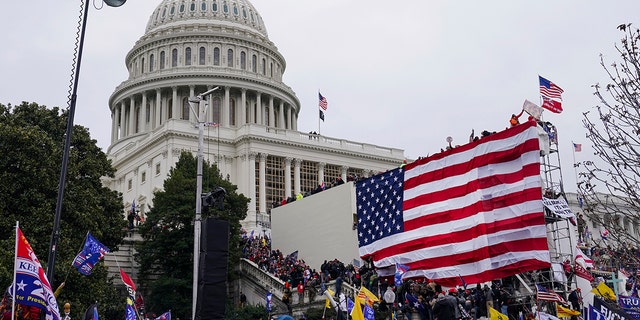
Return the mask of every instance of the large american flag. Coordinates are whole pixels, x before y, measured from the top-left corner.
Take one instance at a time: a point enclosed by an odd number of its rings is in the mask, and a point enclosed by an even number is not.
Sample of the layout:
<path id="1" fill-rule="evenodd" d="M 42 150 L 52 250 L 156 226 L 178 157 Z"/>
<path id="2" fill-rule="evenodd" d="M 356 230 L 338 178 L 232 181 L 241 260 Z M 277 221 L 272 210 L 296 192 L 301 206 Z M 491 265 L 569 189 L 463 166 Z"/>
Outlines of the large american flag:
<path id="1" fill-rule="evenodd" d="M 558 99 L 562 100 L 561 95 L 564 91 L 554 83 L 541 76 L 539 76 L 540 90 L 540 94 L 544 97 L 551 99 Z"/>
<path id="2" fill-rule="evenodd" d="M 403 278 L 426 277 L 446 286 L 462 285 L 461 277 L 468 283 L 479 283 L 523 272 L 550 267 L 550 262 L 542 202 L 538 135 L 535 122 L 528 122 L 468 144 L 414 162 L 402 167 L 356 182 L 357 225 L 360 256 L 365 259 L 371 258 L 381 274 L 393 274 L 397 262 L 410 268 Z"/>
<path id="3" fill-rule="evenodd" d="M 326 111 L 328 106 L 328 103 L 326 98 L 319 92 L 319 107 Z"/>

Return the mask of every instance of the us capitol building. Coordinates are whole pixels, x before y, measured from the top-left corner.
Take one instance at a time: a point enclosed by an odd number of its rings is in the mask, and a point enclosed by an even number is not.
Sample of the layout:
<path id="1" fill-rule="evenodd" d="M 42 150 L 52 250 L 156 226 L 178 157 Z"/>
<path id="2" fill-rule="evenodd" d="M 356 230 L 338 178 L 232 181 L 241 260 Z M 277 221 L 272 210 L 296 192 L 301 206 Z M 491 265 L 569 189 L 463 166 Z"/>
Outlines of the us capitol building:
<path id="1" fill-rule="evenodd" d="M 204 159 L 216 164 L 222 176 L 238 186 L 238 191 L 251 199 L 243 228 L 250 230 L 268 228 L 270 210 L 273 202 L 280 202 L 283 198 L 313 190 L 322 182 L 329 183 L 340 176 L 345 181 L 349 175 L 366 176 L 398 166 L 405 159 L 403 150 L 307 133 L 298 131 L 297 120 L 302 107 L 293 90 L 281 81 L 287 62 L 269 38 L 264 22 L 251 3 L 245 0 L 163 0 L 151 14 L 144 34 L 125 57 L 129 77 L 117 87 L 109 99 L 112 122 L 111 142 L 107 153 L 117 171 L 114 179 L 106 181 L 107 186 L 123 194 L 125 212 L 129 210 L 133 201 L 143 214 L 152 206 L 153 192 L 161 189 L 170 169 L 184 150 L 198 154 L 198 137 L 197 120 L 191 112 L 188 99 L 216 87 L 220 88 L 205 98 L 210 101 L 206 121 L 220 126 L 204 128 Z"/>

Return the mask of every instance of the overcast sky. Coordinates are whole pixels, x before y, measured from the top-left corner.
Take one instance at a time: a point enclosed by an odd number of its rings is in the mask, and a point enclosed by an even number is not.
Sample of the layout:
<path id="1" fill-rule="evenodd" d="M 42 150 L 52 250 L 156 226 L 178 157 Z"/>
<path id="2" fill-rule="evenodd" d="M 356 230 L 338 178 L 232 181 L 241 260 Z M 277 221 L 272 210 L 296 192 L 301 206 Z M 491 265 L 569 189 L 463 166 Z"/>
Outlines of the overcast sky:
<path id="1" fill-rule="evenodd" d="M 446 136 L 452 136 L 454 145 L 466 143 L 471 129 L 497 131 L 507 128 L 510 114 L 519 112 L 525 99 L 540 104 L 538 75 L 542 75 L 564 89 L 562 114 L 544 112 L 542 117 L 558 126 L 562 170 L 566 191 L 575 191 L 572 141 L 583 144 L 583 152 L 575 154 L 576 160 L 595 160 L 582 124 L 582 114 L 597 105 L 591 85 L 608 81 L 599 61 L 599 53 L 609 62 L 620 60 L 613 47 L 623 35 L 616 27 L 623 23 L 637 23 L 640 4 L 637 0 L 611 1 L 489 1 L 459 0 L 455 1 L 309 0 L 252 0 L 253 5 L 263 17 L 269 36 L 287 61 L 283 82 L 293 88 L 302 104 L 298 125 L 300 132 L 319 131 L 323 135 L 403 149 L 408 159 L 435 153 L 446 146 Z M 0 11 L 0 103 L 34 102 L 50 106 L 67 107 L 74 42 L 81 1 L 5 1 Z M 121 7 L 96 9 L 92 0 L 81 67 L 75 123 L 90 128 L 92 136 L 105 152 L 109 144 L 111 123 L 107 100 L 116 86 L 126 79 L 125 56 L 144 32 L 148 19 L 160 0 L 130 0 Z M 318 124 L 318 89 L 329 101 L 324 123 Z"/>

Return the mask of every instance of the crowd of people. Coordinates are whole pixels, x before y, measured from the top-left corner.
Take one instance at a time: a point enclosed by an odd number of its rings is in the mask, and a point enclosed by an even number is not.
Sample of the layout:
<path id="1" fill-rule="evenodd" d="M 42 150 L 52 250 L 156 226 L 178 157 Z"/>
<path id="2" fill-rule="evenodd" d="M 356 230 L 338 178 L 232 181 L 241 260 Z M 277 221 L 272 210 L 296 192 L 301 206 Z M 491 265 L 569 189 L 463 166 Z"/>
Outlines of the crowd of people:
<path id="1" fill-rule="evenodd" d="M 277 249 L 272 249 L 269 236 L 243 233 L 244 245 L 243 256 L 258 265 L 259 268 L 282 280 L 285 284 L 285 293 L 282 300 L 290 309 L 294 302 L 293 295 L 297 293 L 297 303 L 303 303 L 306 295 L 311 302 L 321 290 L 323 284 L 335 280 L 335 286 L 331 288 L 335 297 L 340 297 L 342 283 L 346 282 L 356 288 L 363 287 L 377 295 L 381 300 L 376 306 L 380 311 L 401 312 L 407 314 L 416 313 L 423 319 L 447 319 L 447 314 L 454 314 L 457 319 L 468 318 L 476 319 L 482 316 L 487 316 L 488 305 L 507 314 L 517 316 L 526 315 L 535 301 L 515 301 L 513 295 L 517 282 L 510 278 L 495 283 L 491 286 L 476 286 L 472 288 L 461 288 L 445 290 L 439 285 L 431 281 L 419 279 L 405 281 L 401 286 L 395 286 L 393 277 L 379 277 L 374 268 L 365 265 L 360 267 L 344 263 L 336 259 L 323 261 L 319 271 L 309 266 L 303 259 L 299 259 L 296 251 L 286 255 Z"/>

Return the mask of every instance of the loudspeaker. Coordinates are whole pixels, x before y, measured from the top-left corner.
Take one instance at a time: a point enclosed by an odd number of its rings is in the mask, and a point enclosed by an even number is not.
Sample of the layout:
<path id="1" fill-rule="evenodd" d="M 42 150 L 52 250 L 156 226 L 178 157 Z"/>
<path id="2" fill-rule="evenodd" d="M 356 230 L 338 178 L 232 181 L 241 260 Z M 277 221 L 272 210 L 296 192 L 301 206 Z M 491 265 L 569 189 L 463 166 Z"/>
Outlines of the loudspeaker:
<path id="1" fill-rule="evenodd" d="M 198 294 L 195 318 L 197 320 L 201 320 L 224 319 L 227 296 L 227 283 L 229 248 L 229 222 L 212 218 L 207 218 L 203 223 L 201 239 L 201 248 L 199 265 Z"/>

